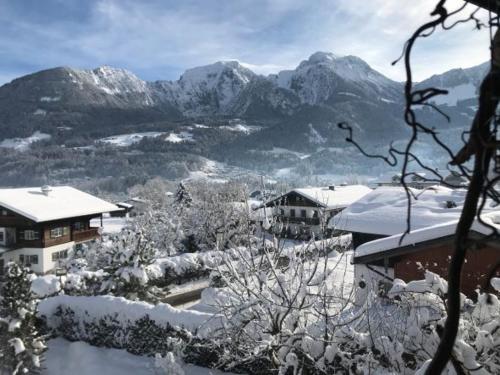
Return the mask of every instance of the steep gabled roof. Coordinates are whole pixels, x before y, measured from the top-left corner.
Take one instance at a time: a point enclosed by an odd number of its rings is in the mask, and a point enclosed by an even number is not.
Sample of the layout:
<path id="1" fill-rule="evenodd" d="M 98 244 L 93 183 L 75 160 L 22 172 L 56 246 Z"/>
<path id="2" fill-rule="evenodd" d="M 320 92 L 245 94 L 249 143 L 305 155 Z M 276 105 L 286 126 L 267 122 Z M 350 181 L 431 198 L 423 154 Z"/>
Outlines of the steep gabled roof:
<path id="1" fill-rule="evenodd" d="M 51 187 L 46 195 L 39 187 L 29 188 L 0 189 L 0 206 L 4 207 L 24 217 L 36 222 L 43 222 L 75 217 L 98 214 L 108 212 L 120 210 L 120 208 L 115 205 L 69 186 L 60 186 L 56 187 Z"/>
<path id="2" fill-rule="evenodd" d="M 348 185 L 344 186 L 336 186 L 332 189 L 328 187 L 316 187 L 300 188 L 294 189 L 287 193 L 265 204 L 270 207 L 274 202 L 282 200 L 282 198 L 292 193 L 295 193 L 315 203 L 319 206 L 329 209 L 344 208 L 363 197 L 371 191 L 371 189 L 363 185 Z"/>

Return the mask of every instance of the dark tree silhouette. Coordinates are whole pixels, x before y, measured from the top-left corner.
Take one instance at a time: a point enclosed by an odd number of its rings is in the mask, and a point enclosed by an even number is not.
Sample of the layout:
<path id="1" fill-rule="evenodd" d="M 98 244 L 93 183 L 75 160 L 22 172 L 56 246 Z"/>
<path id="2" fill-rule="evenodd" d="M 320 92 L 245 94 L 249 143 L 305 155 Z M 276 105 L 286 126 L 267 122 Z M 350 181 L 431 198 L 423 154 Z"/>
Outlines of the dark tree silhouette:
<path id="1" fill-rule="evenodd" d="M 427 374 L 440 374 L 449 361 L 460 371 L 452 353 L 457 334 L 460 316 L 460 281 L 462 268 L 467 252 L 485 241 L 498 240 L 500 236 L 496 229 L 482 220 L 481 215 L 482 210 L 488 199 L 499 203 L 500 195 L 496 185 L 500 182 L 500 160 L 498 155 L 500 143 L 496 138 L 499 120 L 496 112 L 500 94 L 500 38 L 498 13 L 499 7 L 498 1 L 481 0 L 469 1 L 489 11 L 489 19 L 486 25 L 476 16 L 480 8 L 469 9 L 467 1 L 457 9 L 450 10 L 446 0 L 440 0 L 431 14 L 432 19 L 418 28 L 406 42 L 402 55 L 396 62 L 403 60 L 406 73 L 406 81 L 404 89 L 405 105 L 404 120 L 410 130 L 410 136 L 403 148 L 397 148 L 391 145 L 387 155 L 370 154 L 364 150 L 361 144 L 354 140 L 352 127 L 346 123 L 339 124 L 340 128 L 348 131 L 347 141 L 357 147 L 365 156 L 382 160 L 392 167 L 401 162 L 402 170 L 400 181 L 406 191 L 408 199 L 407 212 L 407 228 L 401 239 L 411 231 L 411 211 L 414 194 L 407 184 L 417 174 L 409 169 L 410 164 L 416 164 L 431 175 L 427 180 L 451 187 L 456 187 L 437 170 L 419 159 L 414 150 L 417 139 L 425 137 L 446 153 L 449 159 L 448 169 L 469 183 L 463 208 L 456 229 L 454 243 L 454 252 L 448 270 L 447 318 L 444 327 L 438 327 L 438 332 L 441 338 L 438 348 L 426 371 Z M 415 108 L 419 106 L 431 107 L 450 121 L 449 117 L 429 100 L 435 97 L 447 94 L 446 90 L 430 87 L 416 89 L 413 82 L 411 57 L 414 46 L 419 39 L 430 37 L 437 28 L 448 30 L 467 22 L 472 22 L 477 29 L 487 26 L 490 30 L 491 65 L 488 73 L 481 84 L 479 96 L 479 105 L 469 131 L 463 132 L 464 145 L 456 154 L 441 138 L 438 129 L 426 125 L 419 121 Z M 470 229 L 475 220 L 490 228 L 492 234 L 478 240 L 470 237 Z"/>

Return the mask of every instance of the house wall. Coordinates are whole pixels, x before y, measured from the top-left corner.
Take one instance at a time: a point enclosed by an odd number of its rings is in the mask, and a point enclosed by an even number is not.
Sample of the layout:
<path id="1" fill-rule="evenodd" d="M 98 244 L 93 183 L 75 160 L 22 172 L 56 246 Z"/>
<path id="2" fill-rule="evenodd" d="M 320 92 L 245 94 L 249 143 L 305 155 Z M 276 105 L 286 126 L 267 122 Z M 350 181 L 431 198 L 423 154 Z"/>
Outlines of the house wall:
<path id="1" fill-rule="evenodd" d="M 428 270 L 437 274 L 446 279 L 447 277 L 448 266 L 453 252 L 451 243 L 432 245 L 420 251 L 400 256 L 394 263 L 394 276 L 407 282 L 413 280 L 419 280 L 424 278 L 425 270 Z M 484 246 L 483 248 L 468 251 L 463 268 L 461 280 L 461 289 L 463 293 L 470 297 L 474 297 L 476 288 L 480 287 L 484 290 L 487 278 L 492 268 L 496 266 L 499 260 L 500 249 L 489 246 Z M 500 270 L 496 270 L 496 276 L 500 278 Z"/>
<path id="2" fill-rule="evenodd" d="M 57 262 L 52 261 L 52 254 L 59 251 L 68 250 L 68 254 L 71 252 L 75 244 L 74 242 L 70 242 L 63 244 L 45 248 L 22 248 L 6 252 L 1 255 L 2 259 L 4 259 L 4 266 L 9 262 L 15 262 L 19 263 L 19 259 L 20 255 L 28 256 L 31 255 L 38 255 L 38 264 L 31 264 L 30 269 L 36 273 L 40 274 L 44 274 L 52 270 L 58 266 Z"/>
<path id="3" fill-rule="evenodd" d="M 394 268 L 390 267 L 386 269 L 380 266 L 360 264 L 359 263 L 354 265 L 355 295 L 355 304 L 358 306 L 362 306 L 365 302 L 370 292 L 378 293 L 380 291 L 394 279 Z M 388 276 L 392 280 L 390 280 L 382 275 Z"/>

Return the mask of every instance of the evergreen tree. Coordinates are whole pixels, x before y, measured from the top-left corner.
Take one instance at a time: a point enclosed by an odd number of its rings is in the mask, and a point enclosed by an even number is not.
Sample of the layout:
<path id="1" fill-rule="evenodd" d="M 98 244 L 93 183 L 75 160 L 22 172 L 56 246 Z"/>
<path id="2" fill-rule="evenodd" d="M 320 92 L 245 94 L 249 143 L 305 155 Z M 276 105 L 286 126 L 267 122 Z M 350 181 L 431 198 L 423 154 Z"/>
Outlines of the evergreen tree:
<path id="1" fill-rule="evenodd" d="M 0 373 L 19 374 L 36 374 L 40 372 L 40 363 L 41 357 L 46 348 L 43 338 L 38 332 L 36 326 L 36 301 L 31 291 L 31 283 L 27 270 L 14 263 L 8 263 L 6 270 L 6 279 L 2 289 L 0 305 Z"/>
<path id="2" fill-rule="evenodd" d="M 178 207 L 185 208 L 183 207 L 189 208 L 192 204 L 192 198 L 188 190 L 185 185 L 181 182 L 176 193 L 175 199 L 175 203 Z"/>

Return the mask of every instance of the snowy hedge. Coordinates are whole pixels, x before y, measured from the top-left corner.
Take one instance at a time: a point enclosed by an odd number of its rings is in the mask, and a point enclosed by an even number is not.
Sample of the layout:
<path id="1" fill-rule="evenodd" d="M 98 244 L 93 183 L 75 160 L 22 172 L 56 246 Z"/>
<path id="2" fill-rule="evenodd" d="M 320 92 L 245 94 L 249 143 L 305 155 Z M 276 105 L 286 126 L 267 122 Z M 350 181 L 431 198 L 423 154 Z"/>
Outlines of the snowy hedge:
<path id="1" fill-rule="evenodd" d="M 158 353 L 166 353 L 173 350 L 175 346 L 183 346 L 187 348 L 189 353 L 186 358 L 189 362 L 209 366 L 217 361 L 217 354 L 212 345 L 204 344 L 212 329 L 217 328 L 219 320 L 210 314 L 187 310 L 178 310 L 167 304 L 152 305 L 142 302 L 132 302 L 121 297 L 101 296 L 91 297 L 58 296 L 48 298 L 40 302 L 38 315 L 44 320 L 48 328 L 55 334 L 72 341 L 83 341 L 95 346 L 124 349 L 134 354 L 143 355 L 154 355 Z"/>

